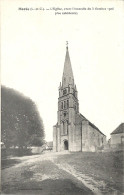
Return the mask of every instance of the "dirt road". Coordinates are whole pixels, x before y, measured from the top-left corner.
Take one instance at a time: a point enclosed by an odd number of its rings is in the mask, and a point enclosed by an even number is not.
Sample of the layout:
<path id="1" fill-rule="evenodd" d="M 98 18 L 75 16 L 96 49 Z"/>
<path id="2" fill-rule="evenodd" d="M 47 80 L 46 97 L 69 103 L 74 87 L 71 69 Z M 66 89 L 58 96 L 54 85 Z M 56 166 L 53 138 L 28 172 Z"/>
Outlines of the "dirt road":
<path id="1" fill-rule="evenodd" d="M 38 155 L 12 158 L 15 160 L 19 161 L 19 163 L 14 165 L 14 166 L 9 167 L 2 170 L 2 194 L 25 194 L 25 195 L 29 194 L 54 195 L 87 195 L 96 194 L 98 195 L 103 194 L 107 194 L 104 192 L 99 190 L 98 186 L 98 182 L 93 185 L 92 180 L 93 179 L 89 178 L 81 173 L 79 173 L 72 167 L 68 164 L 57 164 L 56 161 L 58 155 L 65 155 L 63 154 L 57 154 L 50 152 L 52 153 L 49 153 Z M 65 161 L 66 163 L 66 158 Z"/>
<path id="2" fill-rule="evenodd" d="M 74 195 L 91 194 L 93 193 L 72 175 L 61 168 L 60 168 L 54 163 L 54 159 L 57 157 L 55 154 L 47 153 L 49 154 L 30 156 L 13 158 L 21 161 L 20 162 L 20 163 L 8 168 L 3 169 L 2 172 L 2 193 L 5 194 L 30 194 L 55 195 Z"/>

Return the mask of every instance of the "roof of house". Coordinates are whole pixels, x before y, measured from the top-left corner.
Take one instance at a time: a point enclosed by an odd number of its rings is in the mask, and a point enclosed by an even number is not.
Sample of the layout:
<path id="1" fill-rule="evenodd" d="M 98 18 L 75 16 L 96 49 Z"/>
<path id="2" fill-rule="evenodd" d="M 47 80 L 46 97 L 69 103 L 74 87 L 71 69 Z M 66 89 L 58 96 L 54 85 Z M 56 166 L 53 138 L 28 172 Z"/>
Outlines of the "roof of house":
<path id="1" fill-rule="evenodd" d="M 117 134 L 124 133 L 124 123 L 122 123 L 110 134 Z"/>

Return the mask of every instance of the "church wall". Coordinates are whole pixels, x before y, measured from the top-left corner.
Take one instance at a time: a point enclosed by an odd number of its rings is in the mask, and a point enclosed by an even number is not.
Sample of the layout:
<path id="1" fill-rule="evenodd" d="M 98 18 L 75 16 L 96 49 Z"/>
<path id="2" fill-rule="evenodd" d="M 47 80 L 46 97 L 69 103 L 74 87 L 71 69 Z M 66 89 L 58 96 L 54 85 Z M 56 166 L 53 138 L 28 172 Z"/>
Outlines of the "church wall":
<path id="1" fill-rule="evenodd" d="M 61 147 L 60 142 L 61 144 L 60 135 L 60 127 L 57 127 L 57 150 L 60 151 L 61 151 Z"/>
<path id="2" fill-rule="evenodd" d="M 94 152 L 98 150 L 99 149 L 104 145 L 105 141 L 105 139 L 106 137 L 94 128 L 89 125 L 87 121 L 86 122 L 82 122 L 82 151 L 90 151 Z"/>
<path id="3" fill-rule="evenodd" d="M 81 142 L 82 132 L 81 133 L 82 128 L 81 130 L 81 124 L 76 124 L 74 134 L 74 151 L 81 151 L 81 144 L 82 146 Z"/>
<path id="4" fill-rule="evenodd" d="M 60 123 L 60 111 L 58 111 L 57 114 L 57 119 L 59 125 Z"/>
<path id="5" fill-rule="evenodd" d="M 69 147 L 69 151 L 72 151 L 73 139 L 72 130 L 71 123 L 68 127 L 68 133 Z"/>
<path id="6" fill-rule="evenodd" d="M 74 108 L 69 108 L 69 151 L 73 151 L 74 143 L 73 145 L 74 141 L 74 137 L 75 125 L 74 126 L 75 118 L 75 113 Z"/>
<path id="7" fill-rule="evenodd" d="M 56 152 L 57 150 L 57 137 L 56 126 L 53 126 L 53 151 Z"/>
<path id="8" fill-rule="evenodd" d="M 57 152 L 69 149 L 69 151 L 96 151 L 98 147 L 102 146 L 105 139 L 105 136 L 95 129 L 93 124 L 88 121 L 84 116 L 79 113 L 79 105 L 77 97 L 77 89 L 74 80 L 71 64 L 69 54 L 68 47 L 66 47 L 66 55 L 65 59 L 63 75 L 62 80 L 62 85 L 60 82 L 59 91 L 58 105 L 57 120 L 57 124 L 53 129 L 53 151 L 57 151 Z"/>
<path id="9" fill-rule="evenodd" d="M 104 137 L 106 137 L 94 128 L 89 125 L 89 143 L 91 151 L 93 150 L 96 151 L 101 148 L 104 144 Z"/>
<path id="10" fill-rule="evenodd" d="M 75 126 L 73 122 L 71 122 L 69 126 L 69 151 L 73 151 L 74 149 L 73 150 L 74 146 L 74 136 Z"/>
<path id="11" fill-rule="evenodd" d="M 89 134 L 88 127 L 89 129 L 88 122 L 87 121 L 82 121 L 82 151 L 89 151 L 89 147 L 88 138 L 88 132 Z"/>
<path id="12" fill-rule="evenodd" d="M 65 150 L 64 149 L 64 141 L 67 140 L 68 142 L 68 135 L 64 135 L 66 136 L 61 136 L 61 151 Z M 68 143 L 69 145 L 69 142 Z"/>
<path id="13" fill-rule="evenodd" d="M 88 121 L 82 121 L 82 124 L 79 124 L 81 123 L 75 125 L 73 122 L 69 123 L 68 130 L 68 135 L 62 135 L 62 123 L 61 125 L 56 127 L 55 125 L 53 128 L 53 151 L 63 151 L 64 149 L 64 140 L 68 140 L 69 150 L 70 151 L 90 151 L 94 152 L 105 144 L 106 140 L 106 136 L 105 136 L 92 127 L 90 126 Z M 71 117 L 73 117 L 73 112 L 70 113 L 72 113 Z"/>

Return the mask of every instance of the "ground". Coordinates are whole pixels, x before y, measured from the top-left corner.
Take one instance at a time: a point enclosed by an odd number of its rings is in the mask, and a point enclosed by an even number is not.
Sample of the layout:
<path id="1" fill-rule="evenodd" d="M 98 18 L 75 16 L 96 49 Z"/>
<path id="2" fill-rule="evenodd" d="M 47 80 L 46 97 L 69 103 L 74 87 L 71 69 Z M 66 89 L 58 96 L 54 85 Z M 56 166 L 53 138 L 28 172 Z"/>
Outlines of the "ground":
<path id="1" fill-rule="evenodd" d="M 19 157 L 12 157 L 10 158 L 2 164 L 2 194 L 26 194 L 57 195 L 90 195 L 95 194 L 99 195 L 101 194 L 116 195 L 122 194 L 123 188 L 123 172 L 121 175 L 118 169 L 113 168 L 114 166 L 118 168 L 116 162 L 113 162 L 113 165 L 108 169 L 109 162 L 110 163 L 108 159 L 112 159 L 110 154 L 85 153 L 55 153 L 49 152 L 47 153 L 38 155 Z M 119 169 L 122 173 L 123 162 L 118 160 Z M 117 158 L 118 154 L 116 156 L 114 153 L 114 157 Z"/>

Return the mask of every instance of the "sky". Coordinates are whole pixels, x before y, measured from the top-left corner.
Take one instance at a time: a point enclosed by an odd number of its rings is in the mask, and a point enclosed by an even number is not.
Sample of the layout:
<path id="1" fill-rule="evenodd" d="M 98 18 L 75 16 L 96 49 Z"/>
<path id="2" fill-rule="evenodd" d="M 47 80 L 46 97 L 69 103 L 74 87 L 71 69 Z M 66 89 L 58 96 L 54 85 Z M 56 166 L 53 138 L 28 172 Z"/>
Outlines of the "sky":
<path id="1" fill-rule="evenodd" d="M 1 83 L 8 87 L 16 89 L 32 99 L 36 103 L 44 124 L 47 141 L 51 141 L 53 133 L 53 125 L 55 125 L 57 121 L 58 88 L 62 78 L 66 49 L 66 41 L 68 41 L 69 52 L 75 81 L 78 90 L 79 110 L 84 116 L 94 124 L 109 138 L 111 133 L 120 123 L 124 122 L 124 35 L 124 6 L 123 1 L 80 1 L 82 0 L 63 1 L 41 0 L 36 1 L 30 0 L 10 0 L 5 0 L 1 2 L 1 77 Z M 54 8 L 86 8 L 86 10 L 78 11 L 78 14 L 65 15 L 63 14 L 55 14 Z M 51 10 L 33 10 L 24 11 L 18 9 L 19 7 L 24 8 L 35 8 L 46 9 L 51 8 Z M 97 8 L 107 8 L 101 11 Z M 88 6 L 91 10 L 87 10 Z"/>

